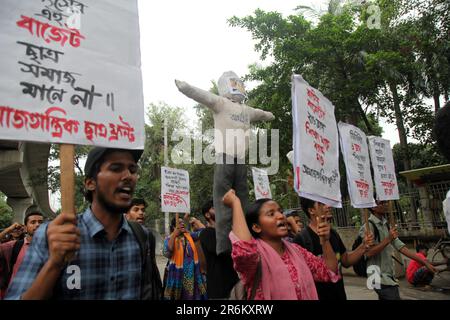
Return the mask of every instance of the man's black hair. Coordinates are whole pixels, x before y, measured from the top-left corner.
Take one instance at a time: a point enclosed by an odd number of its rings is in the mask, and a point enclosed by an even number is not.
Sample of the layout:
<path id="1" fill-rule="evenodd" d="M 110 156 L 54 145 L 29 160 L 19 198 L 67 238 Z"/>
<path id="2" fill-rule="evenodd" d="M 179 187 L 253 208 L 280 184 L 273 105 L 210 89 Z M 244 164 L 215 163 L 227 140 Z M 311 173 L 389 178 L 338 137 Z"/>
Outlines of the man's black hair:
<path id="1" fill-rule="evenodd" d="M 28 213 L 27 213 L 24 218 L 24 224 L 26 225 L 30 216 L 34 216 L 35 215 L 43 217 L 45 216 L 40 212 L 36 211 L 32 211 Z"/>
<path id="2" fill-rule="evenodd" d="M 208 213 L 210 209 L 214 207 L 214 205 L 213 200 L 208 200 L 202 207 L 202 213 L 205 218 L 206 218 L 206 213 Z"/>
<path id="3" fill-rule="evenodd" d="M 313 208 L 314 208 L 314 206 L 317 201 L 312 200 L 307 198 L 300 197 L 300 202 L 302 209 L 308 217 L 309 218 L 310 218 L 310 214 L 308 209 Z"/>
<path id="4" fill-rule="evenodd" d="M 433 131 L 435 137 L 437 142 L 438 147 L 443 155 L 446 157 L 447 161 L 450 161 L 450 100 L 436 113 Z"/>
<path id="5" fill-rule="evenodd" d="M 429 250 L 429 247 L 427 245 L 423 244 L 418 244 L 416 247 L 416 252 L 419 252 L 421 250 Z"/>
<path id="6" fill-rule="evenodd" d="M 107 155 L 116 151 L 123 152 L 129 152 L 133 157 L 137 164 L 139 159 L 143 152 L 143 150 L 130 150 L 109 148 L 95 147 L 89 152 L 86 162 L 85 167 L 85 180 L 89 178 L 97 179 L 97 176 L 100 171 L 101 166 L 104 162 Z M 93 199 L 92 191 L 88 190 L 84 190 L 84 196 L 86 200 L 90 203 L 92 203 Z"/>
<path id="7" fill-rule="evenodd" d="M 141 198 L 133 198 L 131 202 L 130 209 L 134 206 L 139 205 L 144 205 L 144 208 L 147 208 L 147 204 L 145 200 Z"/>

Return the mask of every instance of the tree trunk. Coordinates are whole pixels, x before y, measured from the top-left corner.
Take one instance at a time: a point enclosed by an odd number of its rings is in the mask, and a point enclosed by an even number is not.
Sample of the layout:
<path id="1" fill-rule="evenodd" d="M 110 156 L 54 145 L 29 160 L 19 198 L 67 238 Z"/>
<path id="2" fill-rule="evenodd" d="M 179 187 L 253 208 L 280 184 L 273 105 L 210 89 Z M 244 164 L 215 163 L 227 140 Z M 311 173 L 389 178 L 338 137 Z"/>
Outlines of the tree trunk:
<path id="1" fill-rule="evenodd" d="M 440 108 L 440 100 L 439 102 L 440 95 L 439 90 L 435 88 L 434 91 L 433 97 L 434 101 L 435 108 L 435 112 L 438 112 Z"/>
<path id="2" fill-rule="evenodd" d="M 394 104 L 394 110 L 396 121 L 397 128 L 399 133 L 400 144 L 404 166 L 405 171 L 411 170 L 411 162 L 410 158 L 406 132 L 404 124 L 403 115 L 401 111 L 400 102 L 399 98 L 396 84 L 390 82 L 389 86 L 392 93 Z M 415 225 L 417 221 L 417 214 L 416 205 L 412 196 L 410 199 L 410 210 L 411 222 Z M 407 180 L 408 194 L 413 188 L 411 181 Z"/>
<path id="3" fill-rule="evenodd" d="M 394 107 L 394 112 L 396 120 L 396 125 L 398 130 L 401 150 L 402 152 L 402 156 L 404 164 L 404 168 L 406 171 L 411 169 L 411 164 L 408 147 L 406 131 L 400 105 L 400 100 L 399 98 L 396 84 L 390 82 L 389 86 L 392 93 L 394 104 L 393 109 Z"/>
<path id="4" fill-rule="evenodd" d="M 369 121 L 366 114 L 359 101 L 357 99 L 357 105 L 359 113 L 365 124 L 368 131 L 367 131 L 369 135 L 371 135 L 373 134 L 373 130 L 372 126 Z"/>

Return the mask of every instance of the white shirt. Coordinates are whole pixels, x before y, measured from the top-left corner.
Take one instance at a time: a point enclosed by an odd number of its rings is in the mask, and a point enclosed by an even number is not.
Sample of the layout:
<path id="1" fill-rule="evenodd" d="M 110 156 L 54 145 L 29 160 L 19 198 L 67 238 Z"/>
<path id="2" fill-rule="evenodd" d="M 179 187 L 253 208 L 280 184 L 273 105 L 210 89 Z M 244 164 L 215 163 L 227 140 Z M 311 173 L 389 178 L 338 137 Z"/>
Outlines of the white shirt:
<path id="1" fill-rule="evenodd" d="M 450 235 L 450 189 L 447 193 L 446 198 L 443 202 L 443 208 L 447 223 L 448 231 Z"/>

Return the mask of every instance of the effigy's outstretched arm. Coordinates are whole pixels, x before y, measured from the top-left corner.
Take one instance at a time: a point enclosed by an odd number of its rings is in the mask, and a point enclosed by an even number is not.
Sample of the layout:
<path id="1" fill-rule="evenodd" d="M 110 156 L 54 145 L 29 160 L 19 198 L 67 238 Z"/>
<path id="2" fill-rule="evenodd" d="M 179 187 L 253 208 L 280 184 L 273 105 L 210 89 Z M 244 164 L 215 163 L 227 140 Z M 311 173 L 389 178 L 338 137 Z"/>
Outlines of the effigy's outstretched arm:
<path id="1" fill-rule="evenodd" d="M 219 101 L 222 98 L 210 92 L 201 89 L 191 85 L 183 81 L 175 80 L 175 83 L 180 92 L 199 103 L 204 105 L 211 109 L 214 113 L 219 111 L 217 106 Z"/>
<path id="2" fill-rule="evenodd" d="M 250 120 L 251 122 L 262 121 L 271 121 L 275 119 L 274 115 L 270 112 L 264 111 L 263 110 L 250 107 L 249 106 L 250 112 L 249 110 L 250 116 Z"/>

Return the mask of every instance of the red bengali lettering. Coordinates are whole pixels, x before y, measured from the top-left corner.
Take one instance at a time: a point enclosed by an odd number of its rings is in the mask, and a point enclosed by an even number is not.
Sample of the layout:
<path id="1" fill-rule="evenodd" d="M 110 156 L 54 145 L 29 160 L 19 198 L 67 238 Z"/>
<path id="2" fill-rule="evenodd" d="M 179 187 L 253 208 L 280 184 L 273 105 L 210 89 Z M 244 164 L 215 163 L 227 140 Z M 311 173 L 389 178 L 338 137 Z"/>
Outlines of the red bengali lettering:
<path id="1" fill-rule="evenodd" d="M 313 113 L 318 115 L 319 119 L 323 119 L 324 118 L 326 114 L 325 112 L 320 105 L 317 105 L 312 102 L 313 101 L 308 100 L 307 102 L 308 108 L 309 106 Z"/>
<path id="2" fill-rule="evenodd" d="M 74 133 L 78 132 L 78 128 L 79 122 L 75 120 L 65 118 L 66 114 L 65 110 L 59 107 L 54 106 L 49 108 L 43 113 L 34 113 L 5 106 L 0 106 L 0 126 L 10 128 L 11 126 L 17 129 L 36 130 L 40 129 L 42 131 L 51 133 L 52 137 L 61 138 L 65 132 L 70 135 Z M 54 113 L 61 113 L 62 115 L 58 117 Z"/>
<path id="3" fill-rule="evenodd" d="M 359 152 L 361 151 L 361 146 L 358 144 L 352 143 L 352 151 Z"/>
<path id="4" fill-rule="evenodd" d="M 58 43 L 63 47 L 69 39 L 69 45 L 76 48 L 81 45 L 81 40 L 86 38 L 76 29 L 66 29 L 51 25 L 48 23 L 42 22 L 36 19 L 22 15 L 21 16 L 21 20 L 17 21 L 16 23 L 18 27 L 28 30 L 30 34 L 42 39 L 48 43 L 54 42 Z"/>
<path id="5" fill-rule="evenodd" d="M 307 88 L 307 93 L 308 97 L 312 99 L 317 103 L 321 102 L 320 101 L 316 94 L 314 90 L 310 88 Z"/>

